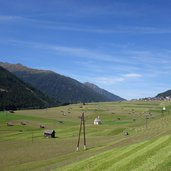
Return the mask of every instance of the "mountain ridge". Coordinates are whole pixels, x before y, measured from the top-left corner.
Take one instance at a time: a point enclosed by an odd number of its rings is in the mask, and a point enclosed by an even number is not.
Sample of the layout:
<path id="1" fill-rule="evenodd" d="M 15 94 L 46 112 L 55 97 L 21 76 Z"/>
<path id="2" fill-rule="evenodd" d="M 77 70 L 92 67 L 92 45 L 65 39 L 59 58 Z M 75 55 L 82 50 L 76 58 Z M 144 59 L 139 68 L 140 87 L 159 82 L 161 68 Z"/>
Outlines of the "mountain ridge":
<path id="1" fill-rule="evenodd" d="M 86 82 L 83 84 L 91 88 L 95 91 L 102 95 L 103 95 L 109 99 L 109 100 L 114 101 L 124 101 L 125 99 L 120 97 L 116 95 L 111 93 L 112 92 L 108 92 L 107 90 L 101 88 L 94 84 L 89 82 Z"/>
<path id="2" fill-rule="evenodd" d="M 29 85 L 24 82 L 7 70 L 0 66 L 0 95 L 1 99 L 0 104 L 0 110 L 6 110 L 26 108 L 45 108 L 56 104 L 56 102 L 51 99 L 43 94 L 39 91 Z"/>
<path id="3" fill-rule="evenodd" d="M 0 66 L 2 66 L 14 74 L 25 82 L 28 83 L 35 88 L 41 91 L 50 97 L 54 98 L 61 102 L 62 103 L 70 103 L 89 102 L 103 102 L 112 101 L 111 99 L 98 92 L 74 79 L 48 70 L 39 70 L 26 67 L 21 64 L 12 64 L 0 62 Z M 122 100 L 121 98 L 119 101 Z"/>
<path id="4" fill-rule="evenodd" d="M 160 93 L 155 96 L 157 98 L 162 98 L 171 97 L 171 90 L 167 90 L 165 91 Z"/>

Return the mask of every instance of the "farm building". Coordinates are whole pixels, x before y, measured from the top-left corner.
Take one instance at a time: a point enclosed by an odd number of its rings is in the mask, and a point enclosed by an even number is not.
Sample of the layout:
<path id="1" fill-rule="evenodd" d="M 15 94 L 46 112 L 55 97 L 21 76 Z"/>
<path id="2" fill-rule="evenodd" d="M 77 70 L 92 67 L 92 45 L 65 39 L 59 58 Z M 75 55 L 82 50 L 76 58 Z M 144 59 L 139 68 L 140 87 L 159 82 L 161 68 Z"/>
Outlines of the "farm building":
<path id="1" fill-rule="evenodd" d="M 95 117 L 94 124 L 95 125 L 101 125 L 102 123 L 102 122 L 99 117 L 99 115 L 96 119 Z"/>
<path id="2" fill-rule="evenodd" d="M 126 130 L 125 132 L 124 130 L 123 135 L 128 136 L 129 134 Z"/>
<path id="3" fill-rule="evenodd" d="M 41 123 L 40 128 L 45 128 L 45 125 L 42 125 Z"/>
<path id="4" fill-rule="evenodd" d="M 16 113 L 12 110 L 9 110 L 9 113 Z"/>
<path id="5" fill-rule="evenodd" d="M 44 137 L 51 138 L 55 138 L 55 131 L 53 130 L 45 130 L 44 133 Z"/>

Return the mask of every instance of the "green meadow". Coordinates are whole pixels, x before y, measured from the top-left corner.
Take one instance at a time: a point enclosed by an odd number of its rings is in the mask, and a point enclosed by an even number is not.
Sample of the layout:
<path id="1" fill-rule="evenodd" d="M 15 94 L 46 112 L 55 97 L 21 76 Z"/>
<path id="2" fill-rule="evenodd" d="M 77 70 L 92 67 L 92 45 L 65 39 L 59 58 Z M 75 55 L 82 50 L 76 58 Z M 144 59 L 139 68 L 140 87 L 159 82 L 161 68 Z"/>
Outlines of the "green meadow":
<path id="1" fill-rule="evenodd" d="M 23 171 L 27 170 L 40 171 L 46 170 L 61 171 L 77 171 L 81 170 L 86 171 L 127 171 L 131 170 L 136 171 L 145 171 L 149 170 L 158 171 L 167 171 L 171 170 L 171 102 L 152 101 L 150 102 L 136 101 L 128 102 L 93 103 L 81 104 L 74 104 L 60 107 L 36 110 L 25 110 L 15 111 L 15 113 L 10 113 L 6 111 L 0 113 L 0 171 Z M 76 152 L 76 148 L 78 137 L 80 122 L 80 117 L 83 111 L 85 115 L 86 133 L 87 149 L 83 150 L 83 133 L 81 136 L 80 148 L 78 152 Z M 44 132 L 46 130 L 56 130 L 56 138 L 44 138 Z M 94 119 L 99 116 L 102 122 L 102 125 L 93 125 Z M 162 112 L 162 107 L 166 105 L 166 111 Z M 46 128 L 40 128 L 40 125 L 44 125 Z M 21 125 L 22 121 L 27 125 Z M 7 126 L 8 122 L 12 126 Z M 128 135 L 123 134 L 128 131 Z"/>

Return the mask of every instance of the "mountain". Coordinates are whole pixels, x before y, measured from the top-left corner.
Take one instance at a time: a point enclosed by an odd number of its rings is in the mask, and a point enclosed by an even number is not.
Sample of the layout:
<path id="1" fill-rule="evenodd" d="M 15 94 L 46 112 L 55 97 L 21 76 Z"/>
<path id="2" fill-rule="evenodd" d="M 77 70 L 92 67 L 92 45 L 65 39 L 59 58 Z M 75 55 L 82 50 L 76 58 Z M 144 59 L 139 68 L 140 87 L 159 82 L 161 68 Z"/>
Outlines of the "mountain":
<path id="1" fill-rule="evenodd" d="M 56 73 L 51 71 L 46 70 L 42 70 L 32 69 L 19 64 L 0 63 L 0 66 L 2 66 L 14 74 L 25 82 L 28 83 L 34 87 L 48 95 L 50 97 L 52 97 L 56 99 L 62 103 L 69 103 L 88 102 L 99 102 L 112 101 L 108 97 L 101 94 L 86 85 L 83 84 L 74 79 Z"/>
<path id="2" fill-rule="evenodd" d="M 171 90 L 167 90 L 167 91 L 160 93 L 155 97 L 157 98 L 162 98 L 171 97 Z"/>
<path id="3" fill-rule="evenodd" d="M 44 108 L 50 106 L 51 104 L 55 104 L 55 102 L 51 99 L 47 97 L 39 91 L 33 88 L 22 81 L 10 72 L 5 69 L 2 67 L 0 67 L 0 110 L 13 110 L 23 108 Z"/>
<path id="4" fill-rule="evenodd" d="M 88 82 L 87 82 L 83 84 L 92 89 L 99 94 L 105 97 L 110 101 L 122 101 L 126 100 L 120 97 L 105 90 L 100 88 L 96 85 Z"/>

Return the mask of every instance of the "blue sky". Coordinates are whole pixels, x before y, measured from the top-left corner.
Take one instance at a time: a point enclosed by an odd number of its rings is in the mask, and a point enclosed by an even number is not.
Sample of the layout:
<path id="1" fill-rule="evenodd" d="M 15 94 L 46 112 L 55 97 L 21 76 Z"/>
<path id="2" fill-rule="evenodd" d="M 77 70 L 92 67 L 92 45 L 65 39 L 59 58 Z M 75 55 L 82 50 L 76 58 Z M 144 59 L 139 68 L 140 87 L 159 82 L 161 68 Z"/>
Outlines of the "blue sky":
<path id="1" fill-rule="evenodd" d="M 21 63 L 27 66 L 35 68 L 52 70 L 56 72 L 76 79 L 82 82 L 91 82 L 120 96 L 129 99 L 153 96 L 165 90 L 171 89 L 171 78 L 170 80 L 171 71 L 171 1 L 169 0 L 89 0 L 0 0 L 0 61 L 14 63 Z"/>

